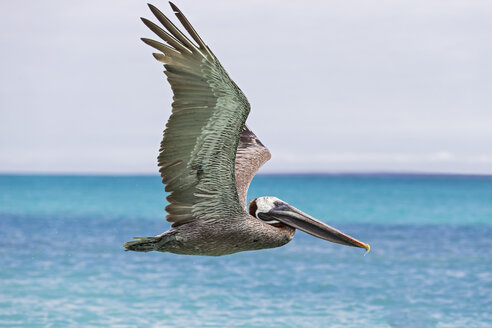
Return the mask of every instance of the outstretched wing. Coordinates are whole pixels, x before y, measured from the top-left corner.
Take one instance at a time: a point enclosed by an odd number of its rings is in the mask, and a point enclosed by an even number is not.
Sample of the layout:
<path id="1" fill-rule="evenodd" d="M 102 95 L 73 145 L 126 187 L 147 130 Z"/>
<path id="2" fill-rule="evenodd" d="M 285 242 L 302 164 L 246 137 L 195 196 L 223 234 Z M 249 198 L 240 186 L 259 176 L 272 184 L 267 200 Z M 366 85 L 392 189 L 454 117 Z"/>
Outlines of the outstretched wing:
<path id="1" fill-rule="evenodd" d="M 148 39 L 141 39 L 147 44 L 161 52 L 153 54 L 157 60 L 164 63 L 165 73 L 173 91 L 172 113 L 167 123 L 158 158 L 158 163 L 165 188 L 170 194 L 167 198 L 170 204 L 166 208 L 168 213 L 167 220 L 174 223 L 173 227 L 198 218 L 205 219 L 230 218 L 244 214 L 237 193 L 234 168 L 237 146 L 250 106 L 243 93 L 230 78 L 217 59 L 198 35 L 185 17 L 177 7 L 171 3 L 172 8 L 181 23 L 196 43 L 191 41 L 161 12 L 155 6 L 149 5 L 152 12 L 167 31 L 143 17 L 141 21 L 167 44 Z"/>
<path id="2" fill-rule="evenodd" d="M 244 210 L 248 213 L 247 206 L 247 192 L 250 184 L 254 176 L 261 166 L 271 158 L 271 155 L 269 151 L 261 142 L 253 132 L 245 125 L 240 137 L 235 161 L 236 183 L 239 199 Z"/>

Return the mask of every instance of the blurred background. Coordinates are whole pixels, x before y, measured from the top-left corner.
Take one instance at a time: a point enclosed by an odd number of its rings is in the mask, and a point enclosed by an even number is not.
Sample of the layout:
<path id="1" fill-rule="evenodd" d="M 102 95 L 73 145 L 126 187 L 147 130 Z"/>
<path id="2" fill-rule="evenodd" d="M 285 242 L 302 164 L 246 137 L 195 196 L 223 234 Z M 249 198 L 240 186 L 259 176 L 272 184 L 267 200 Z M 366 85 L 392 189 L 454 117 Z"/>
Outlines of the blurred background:
<path id="1" fill-rule="evenodd" d="M 434 172 L 492 174 L 492 78 L 492 44 L 490 40 L 492 5 L 490 1 L 280 1 L 188 1 L 176 2 L 220 60 L 235 82 L 242 88 L 252 106 L 248 123 L 274 156 L 261 172 Z M 3 49 L 0 64 L 0 172 L 129 173 L 156 174 L 156 156 L 164 125 L 170 113 L 171 93 L 160 64 L 151 57 L 152 50 L 138 39 L 154 36 L 138 18 L 151 15 L 144 1 L 20 1 L 1 2 L 0 38 Z M 170 15 L 166 1 L 154 2 Z"/>
<path id="2" fill-rule="evenodd" d="M 0 1 L 0 298 L 0 327 L 492 327 L 492 67 L 492 1 L 341 1 L 175 0 L 253 105 L 247 123 L 274 155 L 252 182 L 249 197 L 273 195 L 372 246 L 366 257 L 361 250 L 329 243 L 298 231 L 293 241 L 284 247 L 215 258 L 156 253 L 123 252 L 122 244 L 135 236 L 153 236 L 170 228 L 164 217 L 165 195 L 157 170 L 156 157 L 172 99 L 171 90 L 151 49 L 138 39 L 153 36 L 138 18 L 152 16 L 144 1 Z M 153 2 L 173 19 L 167 2 Z"/>

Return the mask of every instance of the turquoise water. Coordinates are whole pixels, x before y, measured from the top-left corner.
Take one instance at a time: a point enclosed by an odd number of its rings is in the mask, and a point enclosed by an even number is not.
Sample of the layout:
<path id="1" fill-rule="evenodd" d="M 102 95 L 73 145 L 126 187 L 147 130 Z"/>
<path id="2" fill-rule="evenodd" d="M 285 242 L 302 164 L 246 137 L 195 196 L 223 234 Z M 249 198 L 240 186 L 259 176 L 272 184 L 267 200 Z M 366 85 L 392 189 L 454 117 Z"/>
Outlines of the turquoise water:
<path id="1" fill-rule="evenodd" d="M 336 176 L 267 176 L 256 176 L 249 196 L 274 195 L 371 245 L 372 251 L 365 257 L 363 250 L 335 245 L 299 232 L 291 243 L 279 249 L 240 253 L 219 258 L 182 256 L 172 254 L 123 252 L 121 244 L 134 236 L 153 235 L 168 230 L 169 224 L 165 221 L 163 188 L 158 177 L 50 176 L 0 176 L 0 327 L 361 327 L 492 327 L 492 177 L 358 175 Z"/>

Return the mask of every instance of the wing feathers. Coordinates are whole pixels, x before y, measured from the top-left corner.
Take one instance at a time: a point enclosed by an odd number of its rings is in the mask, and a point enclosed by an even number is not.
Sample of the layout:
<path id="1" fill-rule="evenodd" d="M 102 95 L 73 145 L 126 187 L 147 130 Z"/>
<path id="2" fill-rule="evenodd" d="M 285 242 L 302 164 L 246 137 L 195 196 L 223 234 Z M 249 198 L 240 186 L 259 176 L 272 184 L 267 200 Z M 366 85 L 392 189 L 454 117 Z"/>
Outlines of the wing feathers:
<path id="1" fill-rule="evenodd" d="M 235 163 L 235 169 L 237 188 L 241 204 L 247 212 L 247 193 L 250 184 L 254 176 L 261 166 L 271 158 L 271 155 L 269 151 L 261 142 L 253 132 L 245 125 L 242 132 L 238 146 Z"/>
<path id="2" fill-rule="evenodd" d="M 148 4 L 149 7 L 152 12 L 155 16 L 166 28 L 170 33 L 184 45 L 185 45 L 189 48 L 201 54 L 201 53 L 197 47 L 182 33 L 181 32 L 161 11 L 154 6 L 150 4 Z"/>
<path id="3" fill-rule="evenodd" d="M 142 41 L 148 45 L 160 51 L 165 54 L 170 54 L 174 53 L 175 54 L 179 54 L 179 51 L 177 51 L 169 46 L 154 40 L 145 38 L 141 38 Z"/>
<path id="4" fill-rule="evenodd" d="M 154 23 L 144 18 L 141 18 L 144 24 L 158 36 L 162 39 L 169 43 L 169 45 L 170 45 L 178 50 L 186 52 L 192 53 L 191 51 L 165 31 L 157 25 Z"/>
<path id="5" fill-rule="evenodd" d="M 215 58 L 215 57 L 210 51 L 193 27 L 179 9 L 171 2 L 170 3 L 170 4 L 175 13 L 175 14 L 187 31 L 191 36 L 197 43 L 199 45 L 200 49 L 207 51 L 209 55 L 211 58 Z"/>
<path id="6" fill-rule="evenodd" d="M 158 159 L 162 181 L 166 185 L 165 190 L 171 193 L 167 198 L 170 204 L 166 208 L 169 221 L 174 222 L 173 226 L 185 223 L 195 219 L 224 219 L 240 217 L 245 214 L 241 206 L 237 190 L 234 170 L 237 146 L 244 123 L 249 112 L 249 104 L 243 94 L 231 79 L 182 13 L 175 5 L 170 4 L 176 15 L 198 46 L 189 39 L 161 12 L 155 6 L 149 5 L 150 9 L 167 31 L 146 19 L 142 19 L 145 25 L 164 41 L 164 43 L 144 38 L 142 41 L 161 52 L 153 54 L 157 60 L 164 63 L 165 73 L 173 91 L 172 113 L 166 125 Z"/>

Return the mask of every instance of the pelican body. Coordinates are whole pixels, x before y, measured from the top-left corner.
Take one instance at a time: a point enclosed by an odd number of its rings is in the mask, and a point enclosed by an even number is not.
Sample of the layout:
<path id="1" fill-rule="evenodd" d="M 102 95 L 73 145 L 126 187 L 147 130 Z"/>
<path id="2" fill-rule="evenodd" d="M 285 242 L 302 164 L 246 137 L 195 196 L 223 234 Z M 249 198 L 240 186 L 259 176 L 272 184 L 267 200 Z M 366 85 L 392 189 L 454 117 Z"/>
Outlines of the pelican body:
<path id="1" fill-rule="evenodd" d="M 137 245 L 129 247 L 126 249 L 141 251 L 150 251 L 154 250 L 179 254 L 217 256 L 230 254 L 242 251 L 258 250 L 262 249 L 278 247 L 286 244 L 294 237 L 295 229 L 286 225 L 275 227 L 271 225 L 263 223 L 257 219 L 252 219 L 247 216 L 223 219 L 215 219 L 209 222 L 198 220 L 174 228 L 157 237 L 147 238 L 140 239 L 136 241 Z M 132 249 L 132 247 L 139 247 L 136 249 Z M 147 243 L 142 243 L 142 241 L 147 241 Z"/>
<path id="2" fill-rule="evenodd" d="M 257 250 L 282 246 L 292 240 L 296 229 L 335 243 L 368 249 L 369 245 L 361 242 L 312 217 L 275 197 L 262 197 L 254 199 L 247 207 L 247 192 L 251 181 L 258 170 L 272 155 L 245 123 L 251 107 L 240 89 L 230 78 L 218 60 L 177 7 L 170 3 L 172 9 L 192 40 L 181 31 L 156 7 L 149 5 L 151 11 L 164 28 L 144 18 L 141 20 L 165 43 L 143 38 L 144 42 L 159 51 L 153 54 L 156 59 L 164 64 L 166 75 L 174 94 L 171 115 L 166 126 L 158 158 L 161 176 L 168 193 L 167 220 L 173 223 L 169 231 L 154 237 L 140 237 L 124 244 L 125 250 L 141 252 L 156 251 L 180 254 L 218 256 L 244 251 Z"/>

